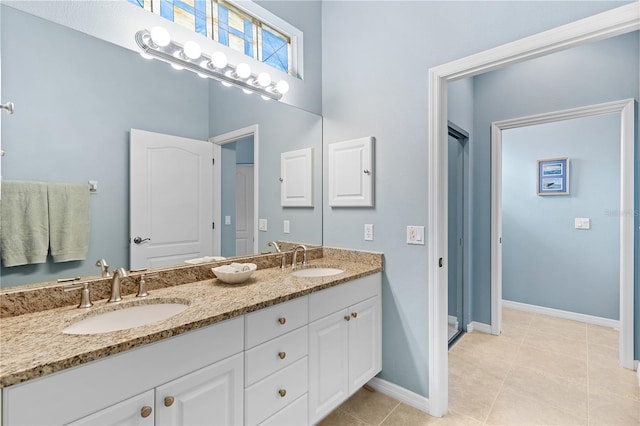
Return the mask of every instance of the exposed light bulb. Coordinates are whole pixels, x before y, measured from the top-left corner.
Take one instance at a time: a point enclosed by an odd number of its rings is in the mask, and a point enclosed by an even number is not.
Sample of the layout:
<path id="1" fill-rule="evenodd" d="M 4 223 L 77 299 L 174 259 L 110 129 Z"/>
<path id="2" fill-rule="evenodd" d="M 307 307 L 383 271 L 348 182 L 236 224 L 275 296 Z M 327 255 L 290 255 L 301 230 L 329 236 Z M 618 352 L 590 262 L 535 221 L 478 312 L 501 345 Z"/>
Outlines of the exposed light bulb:
<path id="1" fill-rule="evenodd" d="M 175 64 L 174 65 L 172 62 L 171 67 L 177 70 L 183 70 L 184 68 L 182 66 Z"/>
<path id="2" fill-rule="evenodd" d="M 251 74 L 251 69 L 249 65 L 245 63 L 239 63 L 236 68 L 236 73 L 239 78 L 243 78 L 244 79 L 248 78 Z"/>
<path id="3" fill-rule="evenodd" d="M 266 101 L 268 101 L 272 99 L 267 96 L 263 95 L 261 95 L 261 98 Z"/>
<path id="4" fill-rule="evenodd" d="M 228 63 L 226 55 L 222 52 L 214 52 L 211 58 L 211 62 L 215 68 L 217 68 L 221 69 L 226 67 Z"/>
<path id="5" fill-rule="evenodd" d="M 193 60 L 198 59 L 201 55 L 202 51 L 201 48 L 198 43 L 190 40 L 184 44 L 183 50 L 185 55 L 189 58 Z"/>
<path id="6" fill-rule="evenodd" d="M 289 90 L 289 85 L 286 81 L 282 80 L 281 80 L 276 84 L 276 88 L 278 92 L 282 94 L 286 94 Z"/>
<path id="7" fill-rule="evenodd" d="M 144 52 L 140 52 L 140 56 L 144 58 L 145 59 L 152 59 L 154 58 L 150 55 Z"/>
<path id="8" fill-rule="evenodd" d="M 244 88 L 242 89 L 245 94 L 249 94 L 253 93 L 251 90 L 245 89 Z"/>
<path id="9" fill-rule="evenodd" d="M 271 77 L 268 73 L 264 72 L 263 72 L 258 75 L 257 80 L 258 84 L 263 87 L 265 87 L 271 84 Z"/>
<path id="10" fill-rule="evenodd" d="M 232 84 L 225 81 L 222 81 L 221 84 L 226 87 L 232 87 Z"/>
<path id="11" fill-rule="evenodd" d="M 208 76 L 204 74 L 200 73 L 197 73 L 198 76 L 202 78 L 208 78 Z"/>
<path id="12" fill-rule="evenodd" d="M 153 43 L 161 47 L 165 47 L 170 43 L 171 39 L 169 34 L 167 30 L 159 26 L 155 26 L 157 27 L 152 28 L 151 32 L 150 32 Z"/>

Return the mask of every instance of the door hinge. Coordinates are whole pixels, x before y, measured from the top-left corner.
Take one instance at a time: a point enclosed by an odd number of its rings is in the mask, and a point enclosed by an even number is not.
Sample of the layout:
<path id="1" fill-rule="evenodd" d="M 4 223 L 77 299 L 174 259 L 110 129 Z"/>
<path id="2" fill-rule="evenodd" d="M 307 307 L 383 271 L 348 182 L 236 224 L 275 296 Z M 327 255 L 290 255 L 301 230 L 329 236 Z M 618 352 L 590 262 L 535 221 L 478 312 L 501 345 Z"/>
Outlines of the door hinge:
<path id="1" fill-rule="evenodd" d="M 215 165 L 215 158 L 212 158 L 212 165 Z"/>
<path id="2" fill-rule="evenodd" d="M 212 222 L 212 229 L 215 229 L 215 222 Z"/>

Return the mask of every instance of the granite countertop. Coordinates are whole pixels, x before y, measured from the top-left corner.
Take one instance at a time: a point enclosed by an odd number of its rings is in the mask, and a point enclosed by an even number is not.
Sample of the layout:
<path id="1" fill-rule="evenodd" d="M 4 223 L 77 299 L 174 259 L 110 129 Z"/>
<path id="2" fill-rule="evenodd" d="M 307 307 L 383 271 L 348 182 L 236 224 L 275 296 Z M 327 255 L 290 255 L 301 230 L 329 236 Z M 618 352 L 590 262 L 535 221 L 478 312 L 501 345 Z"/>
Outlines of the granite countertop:
<path id="1" fill-rule="evenodd" d="M 69 306 L 20 315 L 2 319 L 0 330 L 0 387 L 6 387 L 99 359 L 137 347 L 254 311 L 378 272 L 382 272 L 382 261 L 370 261 L 372 256 L 367 256 L 364 262 L 352 253 L 346 256 L 321 258 L 309 262 L 309 267 L 319 266 L 341 268 L 344 272 L 334 276 L 315 278 L 301 278 L 290 275 L 291 269 L 270 268 L 257 270 L 244 284 L 228 285 L 216 279 L 209 279 L 154 290 L 145 298 L 138 298 L 132 294 L 123 297 L 123 301 L 115 304 L 108 304 L 106 300 L 94 301 L 94 307 L 87 309 L 79 309 L 74 306 Z M 173 302 L 188 304 L 188 309 L 166 320 L 126 330 L 90 335 L 70 335 L 61 333 L 65 327 L 86 317 L 138 304 Z"/>

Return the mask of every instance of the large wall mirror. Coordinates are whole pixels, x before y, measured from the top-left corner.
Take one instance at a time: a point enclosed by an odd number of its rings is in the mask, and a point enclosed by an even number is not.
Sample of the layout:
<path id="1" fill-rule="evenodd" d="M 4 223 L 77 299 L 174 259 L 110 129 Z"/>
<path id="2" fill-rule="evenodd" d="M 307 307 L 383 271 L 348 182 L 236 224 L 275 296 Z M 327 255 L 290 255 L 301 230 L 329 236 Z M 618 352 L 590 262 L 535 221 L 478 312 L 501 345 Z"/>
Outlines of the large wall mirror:
<path id="1" fill-rule="evenodd" d="M 251 126 L 259 128 L 259 150 L 242 162 L 257 164 L 258 218 L 267 220 L 267 230 L 255 230 L 256 243 L 251 250 L 256 253 L 271 251 L 266 242 L 274 240 L 298 242 L 313 245 L 322 245 L 322 180 L 321 176 L 322 116 L 274 101 L 268 101 L 188 72 L 174 70 L 167 64 L 142 58 L 135 52 L 1 4 L 1 97 L 15 103 L 16 113 L 2 117 L 2 147 L 6 154 L 2 161 L 2 180 L 65 182 L 87 184 L 89 180 L 97 181 L 97 193 L 90 195 L 90 244 L 86 260 L 54 263 L 49 255 L 47 263 L 0 268 L 0 286 L 5 287 L 71 277 L 100 275 L 95 262 L 103 257 L 113 268 L 130 266 L 130 159 L 129 154 L 131 129 L 212 142 L 212 138 Z M 313 148 L 313 173 L 314 207 L 284 208 L 280 206 L 280 153 L 303 148 Z M 221 228 L 234 209 L 225 205 L 223 196 Z M 238 140 L 236 158 L 247 158 Z M 223 195 L 236 189 L 221 187 Z M 236 254 L 232 247 L 225 254 L 230 257 Z M 286 234 L 283 225 L 285 219 L 289 226 Z"/>

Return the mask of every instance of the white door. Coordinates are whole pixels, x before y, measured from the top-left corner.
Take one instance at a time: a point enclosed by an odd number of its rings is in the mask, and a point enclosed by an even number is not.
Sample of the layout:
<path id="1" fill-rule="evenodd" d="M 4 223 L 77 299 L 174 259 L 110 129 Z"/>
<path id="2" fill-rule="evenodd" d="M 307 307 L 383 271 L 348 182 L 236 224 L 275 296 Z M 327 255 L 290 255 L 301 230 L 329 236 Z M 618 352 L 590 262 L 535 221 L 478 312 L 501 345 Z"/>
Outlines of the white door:
<path id="1" fill-rule="evenodd" d="M 243 256 L 253 254 L 254 228 L 254 169 L 253 165 L 238 165 L 236 168 L 236 256 Z"/>
<path id="2" fill-rule="evenodd" d="M 374 376 L 381 370 L 381 338 L 380 309 L 380 298 L 376 296 L 355 305 L 349 308 L 349 313 L 351 317 L 349 324 L 349 392 L 351 395 L 356 391 Z"/>
<path id="3" fill-rule="evenodd" d="M 130 144 L 130 269 L 151 268 L 179 264 L 185 260 L 213 254 L 212 224 L 213 220 L 213 145 L 208 142 L 132 129 Z"/>
<path id="4" fill-rule="evenodd" d="M 243 425 L 243 354 L 240 353 L 156 388 L 156 420 L 158 425 L 180 426 L 185 425 Z"/>
<path id="5" fill-rule="evenodd" d="M 150 390 L 142 394 L 133 397 L 76 421 L 68 424 L 75 426 L 100 426 L 104 425 L 123 426 L 154 426 L 154 391 Z"/>
<path id="6" fill-rule="evenodd" d="M 314 424 L 329 413 L 347 398 L 349 389 L 348 363 L 348 310 L 342 310 L 309 324 L 309 424 Z"/>

